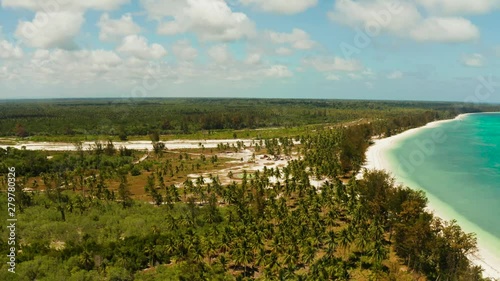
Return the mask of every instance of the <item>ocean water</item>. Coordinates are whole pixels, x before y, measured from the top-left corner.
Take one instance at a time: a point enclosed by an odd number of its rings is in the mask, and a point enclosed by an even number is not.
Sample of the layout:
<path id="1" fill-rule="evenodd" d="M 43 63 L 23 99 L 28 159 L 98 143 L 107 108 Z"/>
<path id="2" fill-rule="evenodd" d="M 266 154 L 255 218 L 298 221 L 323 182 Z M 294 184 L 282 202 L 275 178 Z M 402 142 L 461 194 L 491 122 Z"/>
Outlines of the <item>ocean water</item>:
<path id="1" fill-rule="evenodd" d="M 470 114 L 448 122 L 440 123 L 433 127 L 423 128 L 408 136 L 398 140 L 386 153 L 396 180 L 410 187 L 424 190 L 430 200 L 430 206 L 436 210 L 438 215 L 442 216 L 446 219 L 456 219 L 465 231 L 477 233 L 478 243 L 496 257 L 500 257 L 500 114 Z M 491 266 L 500 271 L 500 264 Z"/>

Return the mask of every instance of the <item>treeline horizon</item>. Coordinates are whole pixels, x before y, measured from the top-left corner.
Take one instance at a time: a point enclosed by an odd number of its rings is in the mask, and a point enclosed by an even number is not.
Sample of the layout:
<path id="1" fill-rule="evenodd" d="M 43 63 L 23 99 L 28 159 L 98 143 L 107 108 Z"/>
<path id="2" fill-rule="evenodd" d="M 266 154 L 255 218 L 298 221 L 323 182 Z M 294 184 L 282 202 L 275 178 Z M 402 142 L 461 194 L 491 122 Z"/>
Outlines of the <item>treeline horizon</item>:
<path id="1" fill-rule="evenodd" d="M 362 119 L 368 122 L 385 118 L 419 112 L 428 112 L 438 118 L 449 118 L 462 113 L 500 110 L 500 105 L 472 105 L 457 103 L 434 102 L 394 101 L 324 100 L 290 99 L 238 99 L 186 98 L 156 99 L 152 98 L 135 100 L 101 99 L 50 100 L 0 103 L 0 137 L 31 137 L 56 136 L 82 138 L 86 136 L 112 136 L 124 141 L 130 136 L 147 136 L 151 134 L 190 134 L 204 132 L 209 135 L 215 131 L 228 130 L 238 130 L 279 127 L 287 128 L 323 124 L 337 124 Z"/>

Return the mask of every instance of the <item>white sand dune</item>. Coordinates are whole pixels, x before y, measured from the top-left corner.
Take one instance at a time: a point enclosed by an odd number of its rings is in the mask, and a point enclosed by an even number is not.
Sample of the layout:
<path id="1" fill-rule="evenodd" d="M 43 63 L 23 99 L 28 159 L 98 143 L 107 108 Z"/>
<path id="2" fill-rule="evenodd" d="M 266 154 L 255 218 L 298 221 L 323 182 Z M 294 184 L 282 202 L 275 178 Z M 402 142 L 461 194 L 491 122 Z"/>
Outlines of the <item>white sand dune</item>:
<path id="1" fill-rule="evenodd" d="M 476 232 L 478 240 L 478 253 L 469 257 L 474 264 L 482 266 L 484 270 L 483 276 L 493 278 L 500 278 L 500 253 L 494 253 L 488 245 L 486 241 L 492 241 L 498 239 L 487 233 L 477 231 L 478 227 L 458 214 L 448 206 L 430 194 L 426 193 L 429 200 L 428 207 L 429 211 L 433 212 L 436 216 L 446 220 L 456 219 L 458 223 L 465 232 Z M 389 160 L 387 153 L 395 145 L 402 140 L 406 139 L 416 134 L 421 130 L 425 128 L 432 128 L 444 123 L 462 119 L 466 115 L 458 115 L 455 119 L 432 122 L 422 127 L 409 130 L 397 135 L 382 139 L 375 140 L 373 145 L 366 151 L 366 163 L 363 167 L 369 170 L 385 170 L 393 175 L 398 183 L 403 184 L 411 188 L 421 188 L 404 178 L 398 176 L 398 170 L 396 165 Z M 362 176 L 361 173 L 358 178 Z"/>

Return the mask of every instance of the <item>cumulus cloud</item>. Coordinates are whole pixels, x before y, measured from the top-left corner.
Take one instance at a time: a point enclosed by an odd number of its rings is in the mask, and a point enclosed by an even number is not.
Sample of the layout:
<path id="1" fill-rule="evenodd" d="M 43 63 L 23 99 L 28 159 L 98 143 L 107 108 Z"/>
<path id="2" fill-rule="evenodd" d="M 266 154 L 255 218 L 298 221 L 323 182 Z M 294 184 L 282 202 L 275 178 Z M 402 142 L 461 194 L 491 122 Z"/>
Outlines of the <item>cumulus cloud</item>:
<path id="1" fill-rule="evenodd" d="M 19 8 L 26 9 L 34 11 L 55 12 L 64 11 L 78 11 L 82 12 L 88 9 L 101 10 L 114 10 L 118 8 L 122 5 L 130 2 L 130 0 L 97 0 L 75 1 L 57 1 L 35 0 L 2 0 L 2 7 L 7 8 Z"/>
<path id="2" fill-rule="evenodd" d="M 318 57 L 314 58 L 306 59 L 303 62 L 305 65 L 310 66 L 317 70 L 317 71 L 324 72 L 338 71 L 353 72 L 363 70 L 363 65 L 359 61 L 355 60 L 344 59 L 339 57 Z"/>
<path id="3" fill-rule="evenodd" d="M 285 47 L 281 47 L 275 50 L 276 54 L 283 56 L 288 56 L 294 53 L 293 52 L 291 49 Z"/>
<path id="4" fill-rule="evenodd" d="M 440 42 L 457 43 L 470 41 L 479 39 L 480 35 L 479 29 L 468 20 L 463 18 L 439 18 L 429 18 L 425 20 L 419 25 L 414 28 L 410 33 L 412 38 L 418 41 L 429 42 Z"/>
<path id="5" fill-rule="evenodd" d="M 229 62 L 232 61 L 232 56 L 229 51 L 226 44 L 222 44 L 221 45 L 217 45 L 212 47 L 208 50 L 208 54 L 209 56 L 215 63 L 220 64 L 224 64 Z"/>
<path id="6" fill-rule="evenodd" d="M 181 0 L 170 2 L 171 1 L 151 0 L 143 0 L 142 3 L 151 18 L 159 20 L 158 33 L 166 35 L 171 35 L 189 32 L 194 32 L 202 41 L 231 41 L 253 37 L 256 33 L 254 22 L 249 19 L 246 14 L 239 12 L 233 12 L 224 0 Z"/>
<path id="7" fill-rule="evenodd" d="M 129 0 L 99 0 L 77 1 L 55 1 L 33 0 L 4 0 L 1 4 L 3 8 L 24 9 L 30 10 L 35 12 L 33 20 L 23 20 L 19 21 L 15 34 L 17 38 L 23 41 L 26 45 L 36 48 L 51 48 L 74 49 L 77 47 L 73 39 L 79 32 L 81 27 L 85 20 L 84 15 L 85 11 L 90 9 L 97 10 L 113 10 L 118 8 L 122 5 L 129 2 Z"/>
<path id="8" fill-rule="evenodd" d="M 308 9 L 317 5 L 318 1 L 316 0 L 239 0 L 244 5 L 253 6 L 263 11 L 290 15 L 299 13 L 303 12 Z"/>
<path id="9" fill-rule="evenodd" d="M 146 38 L 141 36 L 135 35 L 129 35 L 124 38 L 121 44 L 117 49 L 118 52 L 140 59 L 147 60 L 155 59 L 159 59 L 168 54 L 164 47 L 159 44 L 154 44 L 148 45 L 148 42 Z"/>
<path id="10" fill-rule="evenodd" d="M 348 73 L 347 75 L 353 80 L 359 80 L 363 77 L 360 74 L 356 73 Z"/>
<path id="11" fill-rule="evenodd" d="M 480 54 L 476 53 L 474 54 L 468 55 L 464 55 L 461 60 L 463 65 L 465 66 L 472 67 L 482 67 L 484 64 L 484 56 Z"/>
<path id="12" fill-rule="evenodd" d="M 115 52 L 104 50 L 81 50 L 77 51 L 57 50 L 50 51 L 48 50 L 36 50 L 32 57 L 32 62 L 38 65 L 49 65 L 67 69 L 71 68 L 84 61 L 87 61 L 86 65 L 93 66 L 100 66 L 111 67 L 119 64 L 123 61 Z"/>
<path id="13" fill-rule="evenodd" d="M 389 79 L 401 79 L 403 77 L 403 73 L 400 71 L 395 71 L 393 72 L 388 74 L 387 77 Z"/>
<path id="14" fill-rule="evenodd" d="M 18 38 L 28 46 L 36 48 L 50 48 L 75 49 L 77 47 L 73 39 L 79 32 L 81 27 L 85 20 L 82 12 L 72 12 L 64 11 L 62 12 L 47 13 L 43 12 L 36 12 L 34 19 L 31 21 L 20 21 L 15 32 L 16 37 Z"/>
<path id="15" fill-rule="evenodd" d="M 310 38 L 309 34 L 303 30 L 295 28 L 291 33 L 280 33 L 272 31 L 268 31 L 267 33 L 271 41 L 275 43 L 282 44 L 290 44 L 292 48 L 304 50 L 313 48 L 316 43 L 312 40 Z"/>
<path id="16" fill-rule="evenodd" d="M 335 81 L 339 81 L 340 79 L 341 78 L 337 75 L 330 73 L 331 74 L 327 74 L 325 78 L 326 80 Z"/>
<path id="17" fill-rule="evenodd" d="M 127 35 L 131 35 L 138 34 L 142 29 L 134 22 L 131 14 L 124 14 L 121 18 L 117 19 L 111 19 L 108 13 L 104 13 L 97 24 L 100 28 L 99 39 L 103 41 L 108 41 L 115 42 L 120 40 Z"/>
<path id="18" fill-rule="evenodd" d="M 181 40 L 177 42 L 172 46 L 172 50 L 175 56 L 179 59 L 183 61 L 191 61 L 195 60 L 198 55 L 198 52 L 196 48 L 194 48 L 188 40 Z"/>
<path id="19" fill-rule="evenodd" d="M 370 68 L 366 68 L 360 73 L 364 76 L 368 78 L 371 78 L 372 79 L 376 77 L 376 73 L 371 69 Z"/>
<path id="20" fill-rule="evenodd" d="M 345 0 L 343 1 L 336 1 L 333 10 L 329 12 L 329 17 L 332 21 L 349 26 L 354 28 L 358 28 L 365 32 L 374 32 L 375 36 L 383 32 L 396 35 L 402 37 L 407 37 L 419 42 L 434 42 L 457 43 L 472 41 L 477 40 L 480 36 L 479 29 L 469 20 L 461 17 L 443 16 L 430 16 L 432 12 L 422 13 L 419 6 L 412 1 L 396 2 L 390 2 L 385 0 L 363 1 Z M 427 2 L 426 6 L 431 6 L 439 0 L 421 0 L 420 2 Z"/>
<path id="21" fill-rule="evenodd" d="M 15 46 L 15 45 L 5 40 L 0 40 L 0 58 L 3 59 L 18 59 L 23 57 L 23 51 L 19 46 Z"/>
<path id="22" fill-rule="evenodd" d="M 287 66 L 281 65 L 274 65 L 264 70 L 264 74 L 269 77 L 282 78 L 289 77 L 293 76 L 293 73 L 289 70 Z"/>
<path id="23" fill-rule="evenodd" d="M 421 21 L 422 17 L 416 6 L 408 2 L 389 2 L 385 0 L 363 1 L 345 0 L 343 1 L 335 1 L 334 8 L 328 13 L 328 17 L 335 22 L 352 27 L 356 27 L 377 26 L 381 32 L 387 32 L 399 34 L 404 32 L 413 27 Z"/>
<path id="24" fill-rule="evenodd" d="M 124 62 L 114 51 L 98 50 L 82 50 L 72 51 L 57 49 L 52 51 L 46 50 L 36 50 L 32 55 L 28 64 L 24 66 L 20 66 L 23 77 L 29 78 L 31 81 L 48 84 L 68 83 L 76 84 L 85 82 L 92 83 L 102 79 L 106 79 L 113 80 L 120 76 L 116 72 Z"/>
<path id="25" fill-rule="evenodd" d="M 262 61 L 261 54 L 257 51 L 250 51 L 246 59 L 238 60 L 231 55 L 227 45 L 220 44 L 212 47 L 209 51 L 209 57 L 221 63 L 196 64 L 188 62 L 184 63 L 172 64 L 162 60 L 155 61 L 142 59 L 137 57 L 138 48 L 128 48 L 126 52 L 102 50 L 87 50 L 37 49 L 32 52 L 24 54 L 23 59 L 9 62 L 0 67 L 0 83 L 7 84 L 19 85 L 20 81 L 30 81 L 31 86 L 37 89 L 44 89 L 48 87 L 55 87 L 59 89 L 83 89 L 88 85 L 99 91 L 109 92 L 110 89 L 115 89 L 126 95 L 131 95 L 137 85 L 143 85 L 145 78 L 149 85 L 158 85 L 158 90 L 180 83 L 195 82 L 200 85 L 207 83 L 212 85 L 226 81 L 246 81 L 244 83 L 255 83 L 264 79 L 281 79 L 293 76 L 293 72 L 287 66 L 279 64 Z M 172 45 L 172 50 L 174 45 L 181 47 L 190 45 L 188 41 L 178 41 Z M 188 55 L 177 53 L 181 58 L 190 59 L 196 57 L 192 54 Z M 152 44 L 137 44 L 141 46 L 151 48 Z M 153 94 L 152 90 L 148 88 L 145 94 Z M 66 91 L 70 93 L 77 93 L 74 91 Z M 137 94 L 144 95 L 143 91 Z"/>
<path id="26" fill-rule="evenodd" d="M 417 4 L 418 3 L 424 7 L 429 11 L 436 14 L 455 15 L 482 14 L 488 13 L 496 9 L 500 8 L 500 1 L 496 0 L 433 0 L 417 0 Z"/>
<path id="27" fill-rule="evenodd" d="M 261 55 L 257 53 L 252 53 L 248 55 L 245 61 L 246 64 L 255 65 L 260 63 L 261 61 Z"/>

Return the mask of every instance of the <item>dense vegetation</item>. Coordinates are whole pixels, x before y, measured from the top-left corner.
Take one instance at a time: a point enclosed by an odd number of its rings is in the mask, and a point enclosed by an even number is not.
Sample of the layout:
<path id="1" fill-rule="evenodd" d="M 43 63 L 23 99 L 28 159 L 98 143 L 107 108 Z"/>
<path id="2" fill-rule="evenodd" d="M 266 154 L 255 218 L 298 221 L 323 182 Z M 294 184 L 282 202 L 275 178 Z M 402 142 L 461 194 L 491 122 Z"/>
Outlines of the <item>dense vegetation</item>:
<path id="1" fill-rule="evenodd" d="M 226 167 L 220 153 L 228 149 L 206 150 L 201 148 L 192 152 L 157 150 L 146 161 L 139 162 L 142 152 L 114 148 L 111 142 L 96 145 L 92 151 L 51 153 L 49 160 L 47 152 L 0 149 L 0 173 L 5 191 L 7 167 L 14 166 L 18 169 L 18 187 L 16 197 L 18 212 L 18 264 L 15 275 L 8 272 L 6 262 L 0 268 L 0 280 L 342 280 L 481 280 L 481 270 L 471 264 L 467 257 L 477 249 L 474 235 L 463 233 L 455 222 L 443 222 L 425 210 L 427 200 L 423 193 L 399 186 L 384 172 L 366 171 L 362 180 L 354 177 L 360 169 L 372 136 L 388 135 L 441 118 L 452 117 L 459 108 L 447 105 L 402 103 L 396 107 L 387 103 L 338 102 L 349 109 L 330 109 L 331 101 L 310 101 L 319 104 L 324 103 L 328 119 L 297 120 L 303 124 L 321 122 L 368 120 L 344 126 L 319 126 L 314 130 L 304 130 L 292 138 L 268 139 L 254 143 L 250 148 L 258 155 L 301 155 L 286 166 L 242 175 L 225 184 L 216 176 L 189 181 L 186 174 Z M 48 125 L 40 121 L 40 126 L 26 129 L 56 133 L 65 123 Z M 296 113 L 276 113 L 276 123 L 261 123 L 265 126 L 283 125 Z M 0 230 L 0 252 L 7 253 L 7 229 Z M 7 197 L 0 196 L 1 215 L 5 222 Z M 151 116 L 131 121 L 156 126 Z M 335 117 L 335 110 L 341 115 L 349 111 L 349 117 Z M 291 101 L 299 108 L 308 102 Z M 1 124 L 18 123 L 9 118 Z M 208 109 L 221 106 L 215 101 Z M 190 120 L 189 127 L 194 128 L 196 122 Z M 211 104 L 210 99 L 196 102 Z M 186 113 L 179 121 L 193 115 Z M 272 120 L 261 114 L 262 120 Z M 282 110 L 293 107 L 288 103 Z M 138 196 L 140 189 L 146 197 Z M 229 114 L 223 110 L 216 114 Z M 239 145 L 234 150 L 245 149 Z"/>
<path id="2" fill-rule="evenodd" d="M 485 106 L 480 108 L 448 103 L 347 101 L 329 100 L 293 100 L 227 99 L 171 99 L 119 100 L 53 100 L 10 102 L 0 102 L 0 136 L 36 137 L 45 136 L 64 136 L 84 139 L 93 136 L 113 136 L 125 139 L 129 136 L 146 136 L 154 132 L 162 134 L 190 134 L 201 130 L 211 133 L 215 130 L 229 129 L 233 130 L 272 127 L 294 127 L 313 124 L 338 123 L 360 119 L 373 120 L 389 117 L 407 117 L 409 113 L 421 112 L 438 113 L 441 118 L 450 117 L 465 111 L 494 110 Z M 432 120 L 438 116 L 429 116 Z"/>

